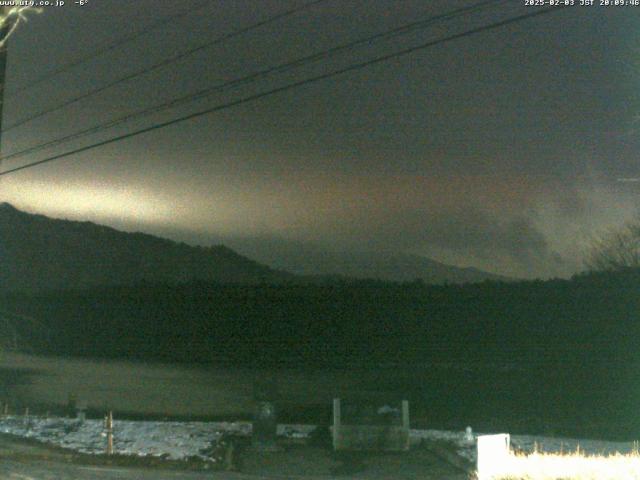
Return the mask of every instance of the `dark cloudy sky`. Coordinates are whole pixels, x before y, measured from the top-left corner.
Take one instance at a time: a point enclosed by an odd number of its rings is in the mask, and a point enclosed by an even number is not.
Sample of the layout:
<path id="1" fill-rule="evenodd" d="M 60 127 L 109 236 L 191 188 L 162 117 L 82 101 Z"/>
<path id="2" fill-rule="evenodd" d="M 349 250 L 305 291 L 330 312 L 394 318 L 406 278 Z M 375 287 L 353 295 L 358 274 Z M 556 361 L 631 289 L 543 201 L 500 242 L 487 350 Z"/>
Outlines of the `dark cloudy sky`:
<path id="1" fill-rule="evenodd" d="M 623 222 L 637 213 L 640 196 L 639 169 L 640 99 L 640 7 L 575 7 L 440 45 L 67 158 L 0 178 L 0 198 L 28 211 L 103 223 L 130 230 L 141 230 L 197 243 L 224 242 L 234 246 L 259 237 L 266 244 L 310 244 L 334 250 L 386 250 L 416 253 L 458 265 L 525 277 L 567 275 L 579 270 L 583 248 L 595 231 Z M 91 0 L 84 6 L 49 7 L 22 25 L 10 41 L 4 124 L 5 128 L 73 97 L 210 40 L 305 3 L 300 0 L 188 0 Z M 471 4 L 470 0 L 326 0 L 301 12 L 188 57 L 4 133 L 2 149 L 5 155 L 96 125 L 137 110 L 359 38 Z M 374 43 L 290 72 L 276 75 L 50 149 L 3 162 L 6 169 L 185 114 L 533 10 L 520 0 L 511 0 L 494 7 L 383 42 Z M 42 83 L 29 87 L 34 80 L 162 18 L 181 13 L 191 5 L 191 14 Z"/>

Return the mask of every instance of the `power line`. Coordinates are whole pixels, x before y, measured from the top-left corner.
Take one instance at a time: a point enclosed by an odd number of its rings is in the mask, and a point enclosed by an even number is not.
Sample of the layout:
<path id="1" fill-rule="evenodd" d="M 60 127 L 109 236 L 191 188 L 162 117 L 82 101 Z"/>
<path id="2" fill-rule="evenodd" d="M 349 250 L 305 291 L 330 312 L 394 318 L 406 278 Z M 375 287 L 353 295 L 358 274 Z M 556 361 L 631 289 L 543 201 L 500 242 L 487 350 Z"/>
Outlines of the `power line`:
<path id="1" fill-rule="evenodd" d="M 319 60 L 326 60 L 342 52 L 353 49 L 361 45 L 370 45 L 375 42 L 414 31 L 428 26 L 438 21 L 447 20 L 505 2 L 509 0 L 485 0 L 475 4 L 397 27 L 387 31 L 362 38 L 339 45 L 326 50 L 273 66 L 267 68 L 254 73 L 165 102 L 140 110 L 92 127 L 15 152 L 4 156 L 3 160 L 18 158 L 41 150 L 92 134 L 97 133 L 112 127 L 196 100 L 200 99 L 225 89 L 249 83 L 274 73 L 283 73 Z"/>
<path id="2" fill-rule="evenodd" d="M 150 23 L 147 27 L 140 30 L 129 35 L 126 35 L 115 41 L 97 48 L 91 53 L 80 57 L 31 81 L 25 86 L 13 92 L 12 95 L 8 95 L 7 98 L 11 98 L 40 84 L 104 54 L 112 51 L 123 45 L 127 44 L 151 32 L 172 22 L 185 17 L 203 8 L 211 3 L 211 0 L 204 0 L 178 14 L 169 16 L 162 18 L 155 22 Z"/>
<path id="3" fill-rule="evenodd" d="M 157 130 L 189 120 L 276 94 L 346 73 L 362 69 L 372 65 L 403 56 L 447 42 L 495 29 L 528 19 L 563 10 L 568 7 L 552 7 L 521 15 L 487 25 L 471 29 L 464 32 L 448 36 L 389 54 L 323 74 L 312 77 L 226 103 L 174 119 L 147 127 L 86 146 L 59 154 L 5 171 L 0 172 L 0 176 L 6 175 L 88 151 L 103 146 Z"/>
<path id="4" fill-rule="evenodd" d="M 36 119 L 64 108 L 123 83 L 161 68 L 192 55 L 198 52 L 224 42 L 230 39 L 297 13 L 328 0 L 313 0 L 298 7 L 293 8 L 270 17 L 266 19 L 215 38 L 215 39 L 191 48 L 179 54 L 161 61 L 143 69 L 119 78 L 102 86 L 72 98 L 52 107 L 47 108 L 8 126 L 3 132 L 6 132 L 30 122 Z"/>

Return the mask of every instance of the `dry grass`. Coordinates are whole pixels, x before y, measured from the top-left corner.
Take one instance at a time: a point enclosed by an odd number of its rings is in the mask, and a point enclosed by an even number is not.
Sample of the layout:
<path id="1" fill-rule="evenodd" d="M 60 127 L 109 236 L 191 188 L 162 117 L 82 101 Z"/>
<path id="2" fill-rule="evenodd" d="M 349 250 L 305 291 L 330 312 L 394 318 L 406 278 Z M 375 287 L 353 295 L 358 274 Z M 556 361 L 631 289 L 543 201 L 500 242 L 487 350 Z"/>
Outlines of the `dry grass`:
<path id="1" fill-rule="evenodd" d="M 535 452 L 531 454 L 510 454 L 502 474 L 494 477 L 497 480 L 640 480 L 640 455 L 637 450 L 631 454 L 598 455 L 587 455 L 579 451 L 561 454 L 543 453 Z"/>

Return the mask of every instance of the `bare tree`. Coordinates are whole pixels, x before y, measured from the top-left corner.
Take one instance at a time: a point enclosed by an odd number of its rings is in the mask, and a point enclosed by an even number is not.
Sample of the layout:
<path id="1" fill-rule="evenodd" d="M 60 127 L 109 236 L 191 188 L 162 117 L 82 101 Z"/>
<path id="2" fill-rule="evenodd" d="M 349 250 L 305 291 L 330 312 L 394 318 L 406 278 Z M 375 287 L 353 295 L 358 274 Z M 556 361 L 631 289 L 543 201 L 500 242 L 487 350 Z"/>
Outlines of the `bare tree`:
<path id="1" fill-rule="evenodd" d="M 633 268 L 640 268 L 640 216 L 633 221 L 626 224 L 622 227 L 618 229 L 608 231 L 595 238 L 587 254 L 585 265 L 591 271 L 612 271 Z"/>

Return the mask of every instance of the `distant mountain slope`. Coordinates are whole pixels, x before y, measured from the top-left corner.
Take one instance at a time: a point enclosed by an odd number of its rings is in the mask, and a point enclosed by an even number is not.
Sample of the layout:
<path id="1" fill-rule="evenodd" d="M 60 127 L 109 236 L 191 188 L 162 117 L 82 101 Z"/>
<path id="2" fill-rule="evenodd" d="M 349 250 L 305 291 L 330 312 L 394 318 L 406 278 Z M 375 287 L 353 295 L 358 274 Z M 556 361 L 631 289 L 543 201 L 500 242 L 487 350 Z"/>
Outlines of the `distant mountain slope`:
<path id="1" fill-rule="evenodd" d="M 140 233 L 127 233 L 91 223 L 52 219 L 44 216 L 25 213 L 3 202 L 0 206 L 0 288 L 14 290 L 80 289 L 104 285 L 131 285 L 142 281 L 175 283 L 193 280 L 201 280 L 228 283 L 277 283 L 293 279 L 294 275 L 277 271 L 253 261 L 223 246 L 206 247 L 195 247 Z"/>
<path id="2" fill-rule="evenodd" d="M 463 268 L 445 264 L 422 256 L 388 251 L 330 251 L 307 244 L 269 239 L 246 239 L 227 240 L 226 243 L 240 253 L 263 263 L 300 275 L 337 275 L 355 278 L 369 278 L 387 281 L 404 282 L 419 279 L 428 284 L 461 283 L 478 282 L 486 280 L 509 281 L 516 279 L 494 274 L 471 267 Z"/>

